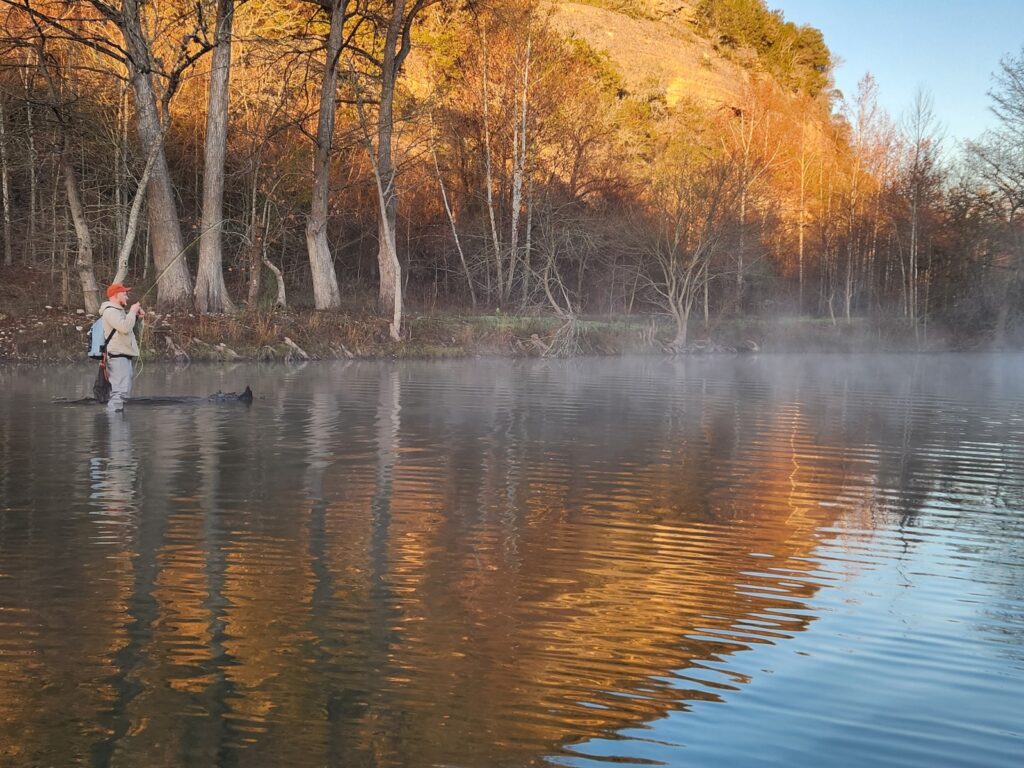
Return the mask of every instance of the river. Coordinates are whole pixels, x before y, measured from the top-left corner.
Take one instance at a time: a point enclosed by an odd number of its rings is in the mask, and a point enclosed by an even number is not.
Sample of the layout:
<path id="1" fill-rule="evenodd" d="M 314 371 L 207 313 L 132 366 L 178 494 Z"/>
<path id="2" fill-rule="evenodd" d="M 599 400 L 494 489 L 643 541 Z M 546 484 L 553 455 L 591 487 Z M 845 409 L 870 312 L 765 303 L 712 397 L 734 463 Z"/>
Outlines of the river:
<path id="1" fill-rule="evenodd" d="M 613 763 L 679 766 L 1017 766 L 1024 749 L 1024 364 L 1022 356 L 875 356 L 871 355 L 543 361 L 359 362 L 284 366 L 143 367 L 134 394 L 202 395 L 252 386 L 254 404 L 129 405 L 123 415 L 52 400 L 89 394 L 91 368 L 0 368 L 0 766 L 598 766 Z"/>

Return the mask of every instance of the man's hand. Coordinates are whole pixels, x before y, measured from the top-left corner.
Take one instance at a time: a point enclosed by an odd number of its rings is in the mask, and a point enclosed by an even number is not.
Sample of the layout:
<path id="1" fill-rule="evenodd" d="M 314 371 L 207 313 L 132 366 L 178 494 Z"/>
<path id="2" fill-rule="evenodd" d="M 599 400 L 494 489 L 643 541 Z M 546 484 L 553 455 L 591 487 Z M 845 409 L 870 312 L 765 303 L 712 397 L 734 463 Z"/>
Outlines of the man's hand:
<path id="1" fill-rule="evenodd" d="M 142 308 L 140 303 L 136 301 L 136 303 L 132 305 L 129 311 L 137 316 L 141 318 L 145 318 L 145 312 Z"/>

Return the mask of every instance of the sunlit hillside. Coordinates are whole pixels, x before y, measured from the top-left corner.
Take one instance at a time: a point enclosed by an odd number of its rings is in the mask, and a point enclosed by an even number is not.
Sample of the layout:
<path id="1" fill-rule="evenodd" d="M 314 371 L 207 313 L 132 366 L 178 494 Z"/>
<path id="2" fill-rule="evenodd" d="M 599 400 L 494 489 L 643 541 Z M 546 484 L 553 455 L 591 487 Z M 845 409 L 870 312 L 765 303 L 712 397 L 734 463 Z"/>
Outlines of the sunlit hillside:
<path id="1" fill-rule="evenodd" d="M 591 4 L 560 2 L 554 10 L 551 23 L 565 35 L 581 39 L 597 52 L 606 56 L 619 75 L 630 94 L 639 97 L 664 97 L 670 107 L 687 98 L 713 105 L 727 103 L 749 76 L 741 66 L 720 54 L 708 40 L 695 33 L 692 23 L 692 6 L 688 3 L 676 3 L 676 11 L 657 14 L 635 14 Z M 651 7 L 651 3 L 621 3 L 621 5 Z"/>

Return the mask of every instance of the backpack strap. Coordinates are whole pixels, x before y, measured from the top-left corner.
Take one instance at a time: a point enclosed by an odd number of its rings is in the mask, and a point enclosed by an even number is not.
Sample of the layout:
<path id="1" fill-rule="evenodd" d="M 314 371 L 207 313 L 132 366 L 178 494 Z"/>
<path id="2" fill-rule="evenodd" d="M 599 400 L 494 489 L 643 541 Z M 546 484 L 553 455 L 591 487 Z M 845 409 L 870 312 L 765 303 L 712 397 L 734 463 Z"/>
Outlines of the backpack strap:
<path id="1" fill-rule="evenodd" d="M 107 369 L 108 355 L 107 347 L 117 331 L 116 327 L 111 329 L 111 331 L 106 337 L 103 345 L 100 367 L 105 378 L 109 379 L 109 373 Z M 107 307 L 104 311 L 105 312 L 113 307 Z"/>

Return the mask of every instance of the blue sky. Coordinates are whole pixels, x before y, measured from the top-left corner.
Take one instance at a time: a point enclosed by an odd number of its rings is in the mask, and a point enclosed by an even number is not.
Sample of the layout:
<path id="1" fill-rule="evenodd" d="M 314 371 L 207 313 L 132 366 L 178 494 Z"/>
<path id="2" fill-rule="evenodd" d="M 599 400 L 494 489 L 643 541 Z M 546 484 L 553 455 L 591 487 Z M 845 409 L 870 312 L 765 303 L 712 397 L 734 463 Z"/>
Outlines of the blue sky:
<path id="1" fill-rule="evenodd" d="M 1024 42 L 1024 0 L 821 0 L 767 0 L 768 7 L 780 9 L 787 20 L 820 28 L 833 55 L 843 60 L 835 72 L 836 85 L 848 96 L 852 96 L 861 77 L 870 70 L 878 82 L 880 104 L 896 119 L 909 109 L 918 85 L 932 94 L 935 113 L 950 140 L 973 139 L 993 123 L 987 92 L 992 86 L 991 76 L 1006 54 L 1019 55 Z"/>

